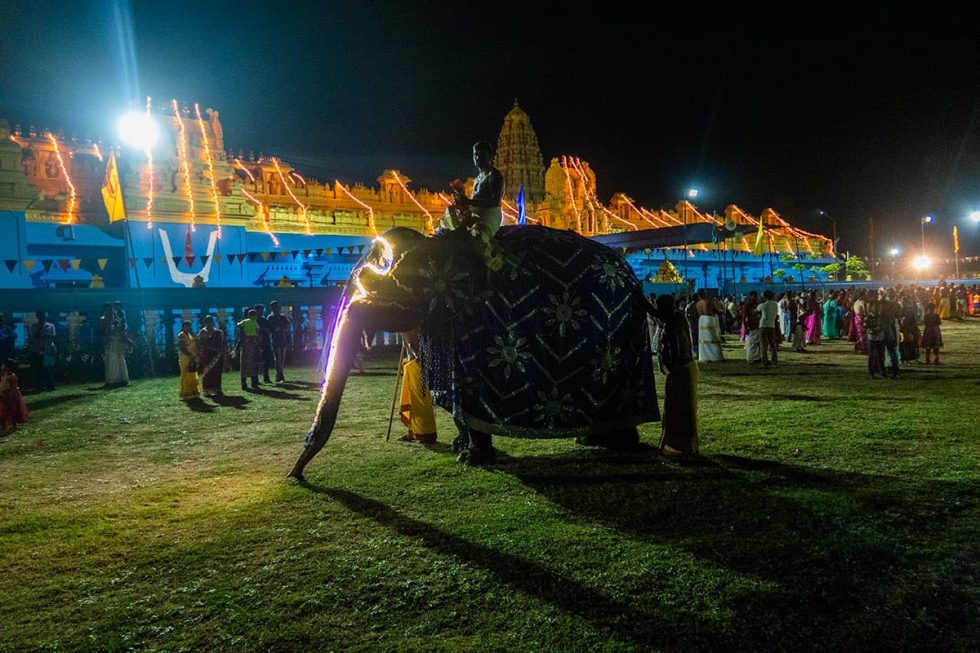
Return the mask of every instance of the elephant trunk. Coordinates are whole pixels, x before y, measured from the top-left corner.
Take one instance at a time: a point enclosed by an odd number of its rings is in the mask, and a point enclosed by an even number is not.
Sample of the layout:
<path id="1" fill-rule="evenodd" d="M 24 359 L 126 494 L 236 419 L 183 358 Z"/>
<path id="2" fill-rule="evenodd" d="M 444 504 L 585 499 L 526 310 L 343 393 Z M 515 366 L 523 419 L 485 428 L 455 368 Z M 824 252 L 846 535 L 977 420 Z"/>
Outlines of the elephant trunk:
<path id="1" fill-rule="evenodd" d="M 334 428 L 342 396 L 354 358 L 358 350 L 364 324 L 354 306 L 348 307 L 342 306 L 330 342 L 321 394 L 314 421 L 306 437 L 306 445 L 291 471 L 287 476 L 302 480 L 304 468 L 328 441 Z"/>

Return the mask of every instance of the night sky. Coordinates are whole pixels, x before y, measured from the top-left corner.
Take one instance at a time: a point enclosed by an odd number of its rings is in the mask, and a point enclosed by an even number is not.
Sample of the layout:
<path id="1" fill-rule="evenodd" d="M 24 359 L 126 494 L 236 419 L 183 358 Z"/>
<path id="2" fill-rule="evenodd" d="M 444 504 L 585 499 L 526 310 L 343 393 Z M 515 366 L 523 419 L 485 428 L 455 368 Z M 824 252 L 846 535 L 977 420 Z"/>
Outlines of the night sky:
<path id="1" fill-rule="evenodd" d="M 926 236 L 951 255 L 951 225 L 960 224 L 962 255 L 980 255 L 980 229 L 964 216 L 980 205 L 980 44 L 974 22 L 961 13 L 896 15 L 892 9 L 811 13 L 807 10 L 687 9 L 653 4 L 643 17 L 601 2 L 599 8 L 575 10 L 572 4 L 305 2 L 49 2 L 0 0 L 0 115 L 17 124 L 113 139 L 116 116 L 134 100 L 149 94 L 159 101 L 175 98 L 219 109 L 228 148 L 278 155 L 315 177 L 372 183 L 383 168 L 398 167 L 420 185 L 443 190 L 449 179 L 472 174 L 469 147 L 476 140 L 496 141 L 502 119 L 517 97 L 532 119 L 546 160 L 566 152 L 588 160 L 598 175 L 601 199 L 622 190 L 649 207 L 671 207 L 691 184 L 702 188 L 701 209 L 720 210 L 733 201 L 753 214 L 770 205 L 799 226 L 829 234 L 832 226 L 817 213 L 821 208 L 836 219 L 842 249 L 868 254 L 870 218 L 874 218 L 878 255 L 893 246 L 918 247 L 921 215 L 937 216 Z"/>

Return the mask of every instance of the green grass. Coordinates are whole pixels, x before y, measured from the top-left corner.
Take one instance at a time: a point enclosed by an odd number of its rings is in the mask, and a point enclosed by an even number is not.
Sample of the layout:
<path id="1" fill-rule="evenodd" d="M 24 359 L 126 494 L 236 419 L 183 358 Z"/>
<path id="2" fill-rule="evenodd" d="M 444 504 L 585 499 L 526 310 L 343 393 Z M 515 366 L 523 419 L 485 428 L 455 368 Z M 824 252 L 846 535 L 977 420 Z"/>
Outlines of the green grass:
<path id="1" fill-rule="evenodd" d="M 944 367 L 910 368 L 901 380 L 870 380 L 848 342 L 825 344 L 809 355 L 784 354 L 778 370 L 750 369 L 731 342 L 726 363 L 701 366 L 701 463 L 679 465 L 655 454 L 660 425 L 643 427 L 644 450 L 633 455 L 583 448 L 570 441 L 495 440 L 504 460 L 492 469 L 462 468 L 447 450 L 454 433 L 447 415 L 439 414 L 440 445 L 431 449 L 384 439 L 394 377 L 391 361 L 375 361 L 375 375 L 351 378 L 334 437 L 307 470 L 308 488 L 284 481 L 312 417 L 316 390 L 298 384 L 275 395 L 246 395 L 246 404 L 218 406 L 208 400 L 192 410 L 177 400 L 177 379 L 142 381 L 111 393 L 80 385 L 31 398 L 34 422 L 0 441 L 0 651 L 60 650 L 251 651 L 405 650 L 542 651 L 595 650 L 977 650 L 980 645 L 980 433 L 978 423 L 980 324 L 945 325 Z M 315 382 L 312 371 L 293 370 L 296 379 Z"/>

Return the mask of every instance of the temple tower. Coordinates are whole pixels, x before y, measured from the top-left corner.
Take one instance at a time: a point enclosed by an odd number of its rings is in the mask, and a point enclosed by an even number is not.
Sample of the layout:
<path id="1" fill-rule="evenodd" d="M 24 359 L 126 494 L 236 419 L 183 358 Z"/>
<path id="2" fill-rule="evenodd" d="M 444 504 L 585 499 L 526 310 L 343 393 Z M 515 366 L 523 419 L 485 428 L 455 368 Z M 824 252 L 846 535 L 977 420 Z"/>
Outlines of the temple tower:
<path id="1" fill-rule="evenodd" d="M 543 159 L 535 132 L 531 124 L 528 114 L 521 109 L 515 99 L 514 107 L 505 117 L 498 139 L 494 163 L 501 172 L 504 180 L 503 195 L 505 199 L 513 199 L 523 185 L 528 201 L 539 202 L 544 199 L 545 191 Z"/>

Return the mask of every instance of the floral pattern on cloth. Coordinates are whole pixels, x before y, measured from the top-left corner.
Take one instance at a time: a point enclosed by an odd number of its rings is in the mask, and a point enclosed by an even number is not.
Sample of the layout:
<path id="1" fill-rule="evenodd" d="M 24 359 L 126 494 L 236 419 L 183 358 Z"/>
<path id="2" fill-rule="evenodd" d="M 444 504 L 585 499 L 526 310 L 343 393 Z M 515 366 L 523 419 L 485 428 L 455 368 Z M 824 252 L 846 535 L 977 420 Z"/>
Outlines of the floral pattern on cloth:
<path id="1" fill-rule="evenodd" d="M 450 411 L 456 419 L 475 429 L 498 435 L 535 438 L 573 437 L 604 434 L 659 419 L 645 312 L 637 299 L 643 287 L 625 260 L 615 251 L 574 233 L 537 226 L 503 226 L 493 240 L 504 263 L 497 271 L 487 268 L 476 240 L 458 232 L 439 235 L 426 251 L 429 260 L 417 266 L 417 285 L 428 308 L 420 333 L 420 353 L 427 382 L 436 404 Z M 412 287 L 412 281 L 402 278 L 399 282 Z"/>

